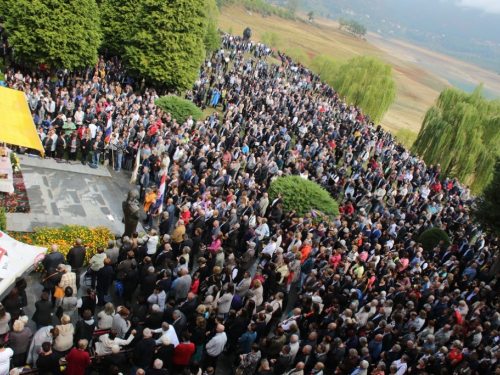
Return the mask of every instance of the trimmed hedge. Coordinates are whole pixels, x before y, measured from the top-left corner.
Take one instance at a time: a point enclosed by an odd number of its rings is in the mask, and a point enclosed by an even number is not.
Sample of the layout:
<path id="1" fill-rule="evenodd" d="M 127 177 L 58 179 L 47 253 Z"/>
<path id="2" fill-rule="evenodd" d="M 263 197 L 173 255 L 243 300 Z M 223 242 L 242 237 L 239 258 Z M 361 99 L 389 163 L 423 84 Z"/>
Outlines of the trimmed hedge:
<path id="1" fill-rule="evenodd" d="M 422 233 L 419 237 L 417 242 L 422 244 L 424 251 L 429 252 L 433 250 L 439 243 L 440 241 L 444 241 L 445 246 L 447 247 L 451 245 L 450 239 L 446 233 L 442 229 L 438 228 L 429 228 Z"/>
<path id="2" fill-rule="evenodd" d="M 177 123 L 181 124 L 187 119 L 191 116 L 195 122 L 200 118 L 204 119 L 204 114 L 195 104 L 188 100 L 179 97 L 174 95 L 167 95 L 159 98 L 155 100 L 155 104 L 164 111 L 170 113 L 172 118 L 177 120 Z"/>
<path id="3" fill-rule="evenodd" d="M 275 199 L 279 193 L 283 193 L 283 212 L 289 212 L 295 208 L 298 215 L 302 216 L 313 209 L 318 210 L 329 215 L 338 213 L 338 204 L 331 197 L 327 191 L 318 184 L 312 181 L 304 179 L 298 176 L 279 177 L 270 185 L 269 192 L 269 197 L 270 201 Z"/>

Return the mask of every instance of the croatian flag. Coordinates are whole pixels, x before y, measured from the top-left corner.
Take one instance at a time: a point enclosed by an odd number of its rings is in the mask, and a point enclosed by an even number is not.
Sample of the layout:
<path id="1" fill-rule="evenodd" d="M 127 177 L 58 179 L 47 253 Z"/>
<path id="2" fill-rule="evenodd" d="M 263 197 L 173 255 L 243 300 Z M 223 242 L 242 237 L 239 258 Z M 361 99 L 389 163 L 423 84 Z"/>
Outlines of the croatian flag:
<path id="1" fill-rule="evenodd" d="M 159 193 L 155 208 L 157 209 L 158 214 L 162 213 L 163 207 L 164 195 L 165 191 L 166 179 L 166 172 L 162 177 L 160 184 L 159 191 Z"/>
<path id="2" fill-rule="evenodd" d="M 108 119 L 105 132 L 105 142 L 109 142 L 111 137 L 112 130 L 112 126 L 111 113 L 108 113 Z"/>

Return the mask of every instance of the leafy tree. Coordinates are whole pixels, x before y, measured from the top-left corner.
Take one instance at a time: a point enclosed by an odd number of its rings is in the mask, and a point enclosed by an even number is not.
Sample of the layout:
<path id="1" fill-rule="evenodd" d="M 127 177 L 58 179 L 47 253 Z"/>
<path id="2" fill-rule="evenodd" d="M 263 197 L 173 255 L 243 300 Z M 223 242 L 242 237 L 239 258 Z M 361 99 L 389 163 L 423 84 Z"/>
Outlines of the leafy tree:
<path id="1" fill-rule="evenodd" d="M 330 197 L 329 193 L 318 184 L 312 181 L 304 179 L 298 176 L 289 176 L 287 177 L 281 177 L 272 182 L 269 189 L 269 194 L 270 200 L 274 200 L 281 192 L 283 195 L 283 208 L 284 212 L 291 212 L 295 207 L 297 214 L 301 216 L 313 209 L 319 210 L 326 214 L 338 214 L 338 204 Z"/>
<path id="2" fill-rule="evenodd" d="M 245 28 L 245 29 L 243 33 L 244 40 L 249 40 L 252 36 L 252 31 L 250 27 L 249 27 Z"/>
<path id="3" fill-rule="evenodd" d="M 205 0 L 205 16 L 207 20 L 207 24 L 203 40 L 206 51 L 216 51 L 220 46 L 221 41 L 217 26 L 217 19 L 219 14 L 219 10 L 215 1 L 216 0 Z"/>
<path id="4" fill-rule="evenodd" d="M 277 33 L 273 31 L 265 31 L 261 36 L 261 40 L 260 38 L 261 43 L 262 43 L 273 48 L 280 49 L 283 44 L 283 40 L 280 34 Z"/>
<path id="5" fill-rule="evenodd" d="M 167 95 L 169 96 L 164 96 L 157 99 L 155 101 L 156 106 L 160 108 L 165 112 L 171 113 L 172 118 L 176 118 L 177 123 L 181 123 L 185 120 L 191 115 L 195 121 L 200 118 L 204 118 L 203 112 L 192 102 L 174 95 Z"/>
<path id="6" fill-rule="evenodd" d="M 481 197 L 476 201 L 476 205 L 472 212 L 473 216 L 481 225 L 483 229 L 495 234 L 496 236 L 500 236 L 500 159 L 497 158 L 493 171 L 493 177 L 490 183 L 484 189 Z"/>
<path id="7" fill-rule="evenodd" d="M 184 90 L 190 87 L 197 77 L 199 67 L 203 60 L 205 55 L 203 39 L 206 32 L 207 25 L 205 1 L 195 0 L 173 0 L 169 1 L 155 0 L 142 0 L 138 5 L 137 15 L 132 26 L 129 41 L 125 47 L 124 57 L 128 62 L 128 68 L 138 76 L 154 83 L 164 84 L 169 88 Z"/>
<path id="8" fill-rule="evenodd" d="M 450 240 L 447 234 L 442 229 L 435 227 L 426 230 L 419 236 L 417 242 L 422 244 L 424 251 L 428 252 L 432 251 L 442 240 L 445 247 L 449 247 L 451 244 Z"/>
<path id="9" fill-rule="evenodd" d="M 462 182 L 471 185 L 472 192 L 480 192 L 488 183 L 491 179 L 496 159 L 500 152 L 499 146 L 500 136 L 500 102 L 486 100 L 483 95 L 483 88 L 481 83 L 472 94 L 463 91 L 453 87 L 444 89 L 438 98 L 435 105 L 428 110 L 424 118 L 421 129 L 412 149 L 424 158 L 427 164 L 440 164 L 443 175 L 456 177 Z"/>
<path id="10" fill-rule="evenodd" d="M 379 122 L 394 101 L 396 96 L 396 85 L 393 78 L 392 66 L 375 57 L 359 56 L 350 60 L 341 67 L 334 81 L 334 86 L 341 95 L 346 96 L 348 101 L 353 103 L 355 107 L 361 108 L 364 113 L 370 114 L 372 121 Z"/>
<path id="11" fill-rule="evenodd" d="M 330 56 L 325 54 L 321 54 L 314 57 L 309 65 L 310 69 L 316 74 L 320 76 L 322 80 L 326 82 L 331 85 L 333 85 L 334 80 L 339 71 L 341 66 L 344 62 L 342 60 L 336 59 Z"/>
<path id="12" fill-rule="evenodd" d="M 103 36 L 103 46 L 109 49 L 110 52 L 114 54 L 121 55 L 125 52 L 125 46 L 128 42 L 131 30 L 130 27 L 134 22 L 136 15 L 137 5 L 137 1 L 127 0 L 103 0 L 100 4 L 101 19 Z"/>
<path id="13" fill-rule="evenodd" d="M 314 17 L 314 13 L 315 12 L 311 11 L 308 13 L 308 17 L 309 21 L 313 21 Z"/>
<path id="14" fill-rule="evenodd" d="M 287 0 L 286 7 L 287 10 L 291 13 L 295 15 L 298 9 L 300 8 L 301 4 L 301 0 Z"/>
<path id="15" fill-rule="evenodd" d="M 1 0 L 5 2 L 6 20 L 4 27 L 9 31 L 11 41 L 15 48 L 16 58 L 33 65 L 40 62 L 47 64 L 54 74 L 58 68 L 72 69 L 94 65 L 98 59 L 97 50 L 101 43 L 102 35 L 100 26 L 99 11 L 95 0 L 74 0 L 70 1 L 50 0 Z"/>

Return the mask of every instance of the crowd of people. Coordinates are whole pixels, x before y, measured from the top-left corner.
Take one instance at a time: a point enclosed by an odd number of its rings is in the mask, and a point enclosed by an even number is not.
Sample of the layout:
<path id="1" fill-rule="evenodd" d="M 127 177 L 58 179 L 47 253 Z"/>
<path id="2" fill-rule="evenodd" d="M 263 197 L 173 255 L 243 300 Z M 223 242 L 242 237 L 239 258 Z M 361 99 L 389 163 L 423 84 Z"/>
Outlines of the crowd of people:
<path id="1" fill-rule="evenodd" d="M 44 373 L 59 374 L 59 358 L 66 357 L 66 373 L 81 375 L 91 366 L 106 375 L 130 370 L 130 374 L 205 374 L 224 373 L 274 375 L 451 375 L 500 374 L 500 305 L 498 301 L 498 238 L 483 234 L 468 214 L 474 200 L 468 187 L 440 173 L 440 165 L 427 165 L 363 113 L 300 63 L 263 45 L 224 34 L 221 49 L 208 57 L 200 69 L 199 78 L 185 96 L 201 107 L 214 107 L 213 114 L 204 119 L 175 119 L 155 106 L 157 91 L 132 84 L 123 65 L 116 57 L 102 57 L 96 67 L 79 72 L 60 71 L 55 82 L 37 72 L 7 72 L 7 82 L 13 89 L 24 90 L 47 155 L 72 159 L 81 151 L 82 162 L 100 162 L 107 149 L 110 165 L 132 169 L 135 155 L 140 154 L 138 183 L 148 234 L 141 236 L 136 232 L 101 249 L 85 264 L 85 246 L 78 240 L 65 258 L 54 245 L 44 261 L 43 290 L 33 318 L 38 330 L 32 333 L 22 312 L 25 284 L 16 285 L 0 309 L 0 375 L 7 374 L 11 357 L 13 367 L 26 363 Z M 340 202 L 340 214 L 315 218 L 284 209 L 285 194 L 269 197 L 267 189 L 274 179 L 295 174 L 318 183 Z M 432 226 L 445 230 L 452 242 L 450 247 L 441 242 L 430 251 L 424 251 L 417 238 Z M 158 185 L 165 175 L 165 199 L 160 207 Z M 113 125 L 109 143 L 103 142 L 108 121 Z M 280 63 L 270 63 L 272 53 Z"/>

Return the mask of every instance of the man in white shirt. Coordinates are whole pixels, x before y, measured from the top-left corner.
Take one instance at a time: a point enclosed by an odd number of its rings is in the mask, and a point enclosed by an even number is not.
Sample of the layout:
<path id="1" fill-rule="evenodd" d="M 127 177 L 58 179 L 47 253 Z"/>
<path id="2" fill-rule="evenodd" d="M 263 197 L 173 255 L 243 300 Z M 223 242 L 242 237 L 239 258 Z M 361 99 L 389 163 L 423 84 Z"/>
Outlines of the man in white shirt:
<path id="1" fill-rule="evenodd" d="M 219 324 L 216 329 L 216 335 L 207 343 L 206 347 L 207 355 L 205 363 L 205 368 L 210 367 L 210 366 L 214 368 L 214 374 L 216 368 L 218 357 L 223 351 L 225 346 L 227 342 L 227 337 L 225 331 L 224 333 L 225 328 L 223 325 Z"/>
<path id="2" fill-rule="evenodd" d="M 161 328 L 154 330 L 155 333 L 160 333 L 162 334 L 156 341 L 157 346 L 162 344 L 162 340 L 165 335 L 166 338 L 167 336 L 170 341 L 170 343 L 174 345 L 174 347 L 178 345 L 179 341 L 175 330 L 173 326 L 165 322 L 163 322 Z"/>
<path id="3" fill-rule="evenodd" d="M 278 324 L 278 326 L 282 328 L 286 331 L 290 330 L 290 327 L 294 324 L 298 325 L 297 324 L 297 320 L 301 317 L 301 310 L 300 308 L 296 308 L 295 310 L 294 308 L 293 316 Z"/>
<path id="4" fill-rule="evenodd" d="M 407 365 L 408 357 L 407 355 L 403 355 L 402 358 L 396 361 L 392 362 L 391 367 L 391 369 L 394 365 L 397 369 L 397 371 L 395 375 L 404 375 L 407 371 Z"/>
<path id="5" fill-rule="evenodd" d="M 276 237 L 272 236 L 269 242 L 263 250 L 262 253 L 264 254 L 268 254 L 272 257 L 276 249 Z"/>

